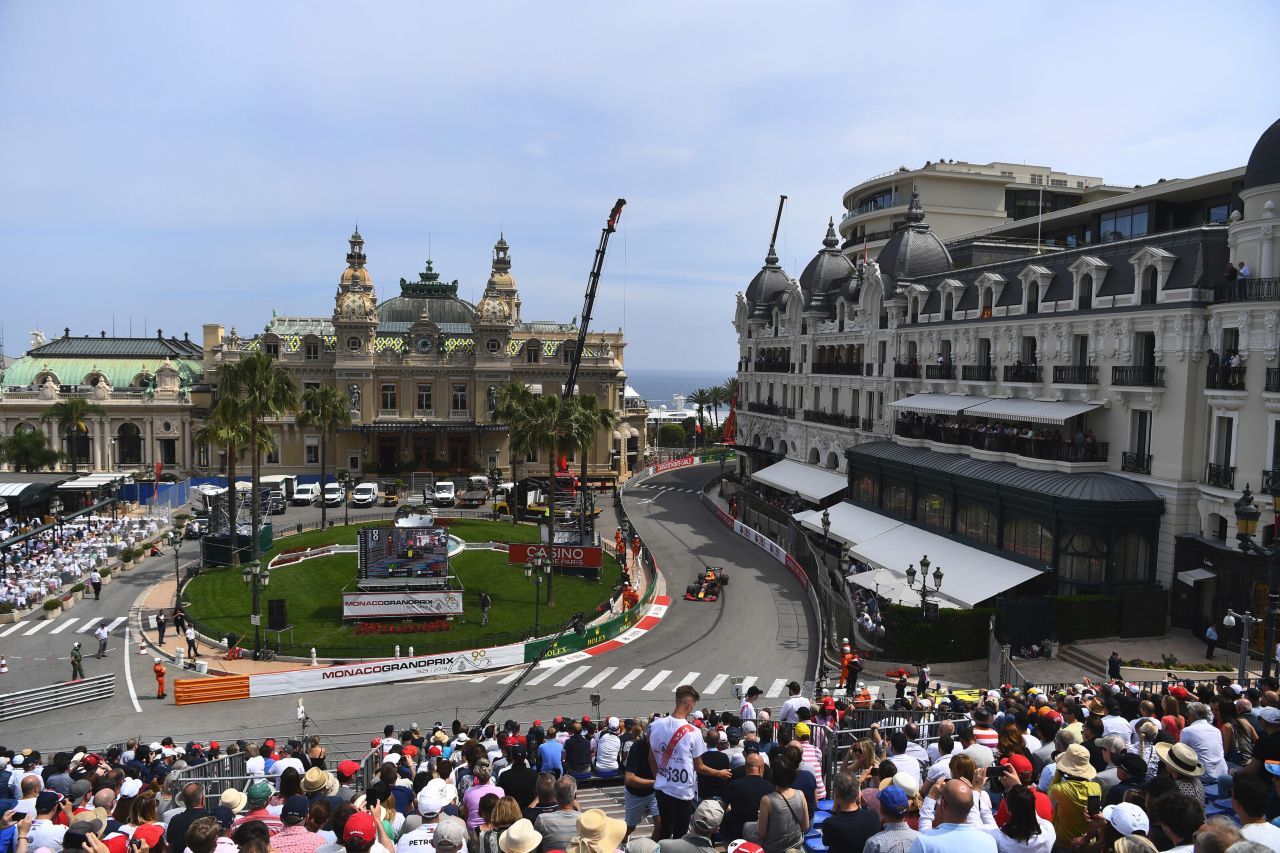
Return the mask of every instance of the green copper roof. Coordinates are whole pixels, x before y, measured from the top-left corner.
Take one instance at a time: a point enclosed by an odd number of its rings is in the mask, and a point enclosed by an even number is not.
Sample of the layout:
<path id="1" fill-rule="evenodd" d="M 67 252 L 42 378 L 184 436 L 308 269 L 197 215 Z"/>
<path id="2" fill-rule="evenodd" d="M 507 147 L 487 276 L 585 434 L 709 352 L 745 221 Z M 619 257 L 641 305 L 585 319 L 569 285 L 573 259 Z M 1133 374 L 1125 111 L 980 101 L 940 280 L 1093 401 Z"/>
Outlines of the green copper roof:
<path id="1" fill-rule="evenodd" d="M 36 358 L 28 356 L 19 359 L 4 371 L 3 384 L 8 387 L 36 385 L 36 378 L 46 371 L 53 373 L 59 385 L 76 385 L 85 384 L 85 380 L 96 371 L 104 375 L 113 388 L 137 387 L 134 382 L 135 378 L 144 373 L 154 374 L 164 363 L 164 358 L 141 359 L 135 358 Z M 190 359 L 174 359 L 171 364 L 179 373 L 180 377 L 191 385 L 203 378 L 203 365 L 201 361 Z"/>

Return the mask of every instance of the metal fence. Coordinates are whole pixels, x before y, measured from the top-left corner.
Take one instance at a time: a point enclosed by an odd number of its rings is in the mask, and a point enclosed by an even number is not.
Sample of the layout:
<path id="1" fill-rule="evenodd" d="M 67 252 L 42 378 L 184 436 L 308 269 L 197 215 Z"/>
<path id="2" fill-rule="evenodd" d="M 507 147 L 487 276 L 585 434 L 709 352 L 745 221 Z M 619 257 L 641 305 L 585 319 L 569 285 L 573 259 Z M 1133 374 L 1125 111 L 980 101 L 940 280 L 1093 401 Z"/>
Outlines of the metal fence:
<path id="1" fill-rule="evenodd" d="M 0 721 L 9 720 L 111 697 L 115 689 L 115 674 L 104 674 L 72 682 L 67 682 L 0 695 Z"/>

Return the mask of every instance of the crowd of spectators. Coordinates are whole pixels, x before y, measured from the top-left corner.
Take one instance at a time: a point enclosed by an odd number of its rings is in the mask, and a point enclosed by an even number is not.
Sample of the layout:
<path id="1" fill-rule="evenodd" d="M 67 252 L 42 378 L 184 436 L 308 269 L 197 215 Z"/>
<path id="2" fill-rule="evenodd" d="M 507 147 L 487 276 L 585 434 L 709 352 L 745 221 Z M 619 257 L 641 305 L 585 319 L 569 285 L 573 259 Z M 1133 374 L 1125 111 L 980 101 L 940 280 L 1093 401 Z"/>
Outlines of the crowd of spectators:
<path id="1" fill-rule="evenodd" d="M 0 604 L 7 603 L 17 610 L 35 606 L 67 585 L 86 581 L 93 572 L 107 566 L 113 553 L 155 536 L 159 529 L 156 519 L 100 516 L 87 516 L 47 527 L 36 518 L 23 522 L 7 517 L 0 525 Z"/>

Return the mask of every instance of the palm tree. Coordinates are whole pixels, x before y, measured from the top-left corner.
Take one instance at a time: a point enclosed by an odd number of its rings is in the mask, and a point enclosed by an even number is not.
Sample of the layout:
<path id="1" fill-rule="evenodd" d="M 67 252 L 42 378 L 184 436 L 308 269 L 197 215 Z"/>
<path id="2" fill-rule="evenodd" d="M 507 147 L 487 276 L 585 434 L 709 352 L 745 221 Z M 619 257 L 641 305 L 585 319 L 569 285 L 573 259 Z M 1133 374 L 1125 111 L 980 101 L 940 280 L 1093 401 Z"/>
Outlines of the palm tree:
<path id="1" fill-rule="evenodd" d="M 18 430 L 0 443 L 0 449 L 16 471 L 36 472 L 44 468 L 51 468 L 61 459 L 61 454 L 49 446 L 48 440 L 44 433 L 35 429 L 28 428 Z"/>
<path id="2" fill-rule="evenodd" d="M 263 451 L 259 427 L 263 420 L 297 409 L 298 399 L 297 385 L 292 371 L 278 366 L 273 355 L 258 350 L 220 369 L 221 392 L 240 401 L 243 416 L 248 420 L 249 432 L 252 438 L 251 475 L 252 488 L 251 503 L 252 543 L 250 553 L 255 561 L 258 556 L 258 537 L 261 524 L 261 502 L 259 498 L 261 460 Z M 274 445 L 268 440 L 264 448 L 269 452 Z"/>
<path id="3" fill-rule="evenodd" d="M 707 389 L 712 414 L 713 426 L 719 426 L 718 410 L 721 406 L 728 402 L 725 389 L 722 385 L 715 385 Z"/>
<path id="4" fill-rule="evenodd" d="M 580 482 L 582 489 L 586 489 L 588 471 L 587 462 L 588 452 L 595 442 L 598 431 L 604 431 L 606 435 L 610 434 L 617 422 L 617 415 L 613 410 L 599 406 L 598 398 L 593 395 L 574 395 L 570 400 L 572 407 L 571 417 L 573 442 L 580 454 Z M 587 506 L 583 503 L 583 521 L 585 525 Z"/>
<path id="5" fill-rule="evenodd" d="M 512 483 L 516 481 L 517 461 L 525 456 L 536 447 L 530 441 L 529 423 L 536 397 L 525 384 L 512 380 L 500 387 L 496 394 L 496 404 L 493 416 L 494 420 L 508 426 Z M 514 520 L 515 514 L 513 505 L 512 514 Z"/>
<path id="6" fill-rule="evenodd" d="M 51 405 L 41 419 L 45 421 L 54 421 L 58 423 L 60 433 L 65 436 L 67 447 L 67 454 L 70 458 L 73 473 L 77 472 L 78 455 L 74 436 L 81 436 L 89 433 L 88 418 L 92 415 L 105 415 L 106 411 L 103 407 L 82 397 L 72 397 Z"/>
<path id="7" fill-rule="evenodd" d="M 559 451 L 573 444 L 574 406 L 556 396 L 549 395 L 535 397 L 527 427 L 529 433 L 528 440 L 531 446 L 548 451 L 548 505 L 547 510 L 548 544 L 554 545 L 556 490 L 556 467 Z M 554 607 L 553 574 L 547 577 L 547 607 Z"/>
<path id="8" fill-rule="evenodd" d="M 237 458 L 240 451 L 249 441 L 251 433 L 246 419 L 237 400 L 229 396 L 221 396 L 204 423 L 194 434 L 194 439 L 197 443 L 217 446 L 225 449 L 226 459 L 230 565 L 234 567 L 239 563 L 236 526 L 238 510 L 238 495 L 235 484 Z"/>
<path id="9" fill-rule="evenodd" d="M 734 398 L 737 396 L 739 389 L 739 382 L 737 377 L 729 377 L 722 386 L 726 403 L 732 403 Z"/>
<path id="10" fill-rule="evenodd" d="M 712 403 L 711 393 L 706 388 L 700 388 L 693 391 L 689 396 L 688 401 L 693 403 L 697 409 L 697 423 L 701 428 L 704 422 L 704 408 Z M 695 437 L 695 446 L 698 443 Z"/>
<path id="11" fill-rule="evenodd" d="M 349 402 L 335 386 L 325 386 L 307 388 L 302 397 L 302 410 L 297 419 L 298 428 L 316 428 L 320 434 L 320 480 L 322 493 L 326 476 L 327 456 L 327 445 L 337 431 L 351 424 Z M 322 498 L 321 502 L 322 518 L 321 525 L 322 529 L 327 528 L 327 508 Z"/>

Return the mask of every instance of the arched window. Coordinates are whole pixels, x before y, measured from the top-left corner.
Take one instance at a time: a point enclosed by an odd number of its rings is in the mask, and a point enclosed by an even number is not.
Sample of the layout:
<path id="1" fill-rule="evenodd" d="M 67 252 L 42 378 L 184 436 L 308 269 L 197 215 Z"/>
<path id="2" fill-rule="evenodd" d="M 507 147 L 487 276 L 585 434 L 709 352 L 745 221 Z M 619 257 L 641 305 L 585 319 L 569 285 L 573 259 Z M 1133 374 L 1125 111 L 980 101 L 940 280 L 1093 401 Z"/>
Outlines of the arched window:
<path id="1" fill-rule="evenodd" d="M 751 442 L 752 447 L 761 447 L 760 437 L 758 433 L 753 435 Z"/>
<path id="2" fill-rule="evenodd" d="M 910 519 L 912 511 L 910 489 L 903 485 L 891 484 L 885 489 L 884 496 L 883 509 L 892 514 Z"/>
<path id="3" fill-rule="evenodd" d="M 955 532 L 958 536 L 992 546 L 997 545 L 997 524 L 995 515 L 987 508 L 974 504 L 961 504 L 957 512 Z"/>
<path id="4" fill-rule="evenodd" d="M 810 449 L 808 456 L 808 464 L 815 465 L 819 464 L 819 458 L 820 458 L 818 449 L 815 447 Z"/>
<path id="5" fill-rule="evenodd" d="M 1147 305 L 1154 305 L 1157 301 L 1157 294 L 1158 272 L 1156 266 L 1152 265 L 1143 270 L 1142 283 L 1140 298 L 1140 304 Z"/>
<path id="6" fill-rule="evenodd" d="M 827 456 L 826 465 L 827 468 L 833 470 L 837 469 L 839 463 L 837 454 L 834 452 L 828 452 Z"/>
<path id="7" fill-rule="evenodd" d="M 778 446 L 778 453 L 783 456 L 787 456 L 788 448 L 786 441 L 779 441 Z"/>
<path id="8" fill-rule="evenodd" d="M 946 498 L 935 493 L 925 493 L 917 497 L 916 506 L 916 520 L 921 523 L 945 530 L 950 530 L 950 505 Z"/>
<path id="9" fill-rule="evenodd" d="M 858 479 L 856 487 L 856 498 L 857 502 L 865 505 L 874 506 L 878 505 L 878 485 L 876 480 L 869 475 L 864 475 Z"/>
<path id="10" fill-rule="evenodd" d="M 1053 534 L 1037 521 L 1023 517 L 1009 519 L 1005 522 L 1003 534 L 1003 549 L 1043 563 L 1051 563 L 1053 558 Z"/>
<path id="11" fill-rule="evenodd" d="M 770 437 L 765 439 L 764 449 L 770 452 L 774 450 L 774 440 Z"/>
<path id="12" fill-rule="evenodd" d="M 1078 287 L 1077 302 L 1078 308 L 1082 310 L 1087 309 L 1091 307 L 1093 291 L 1093 276 L 1089 274 L 1081 276 Z"/>
<path id="13" fill-rule="evenodd" d="M 1105 538 L 1081 531 L 1075 531 L 1064 536 L 1063 544 L 1059 554 L 1058 567 L 1060 578 L 1070 583 L 1085 586 L 1101 586 L 1106 580 L 1106 549 Z"/>
<path id="14" fill-rule="evenodd" d="M 121 465 L 142 465 L 142 442 L 139 428 L 135 424 L 127 423 L 121 425 L 117 431 L 117 462 Z"/>

